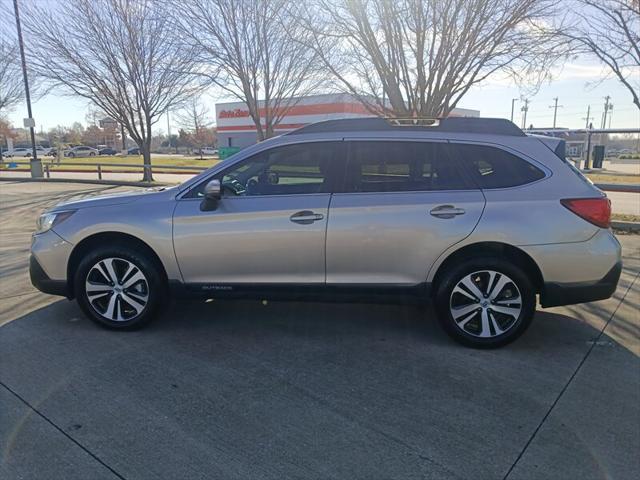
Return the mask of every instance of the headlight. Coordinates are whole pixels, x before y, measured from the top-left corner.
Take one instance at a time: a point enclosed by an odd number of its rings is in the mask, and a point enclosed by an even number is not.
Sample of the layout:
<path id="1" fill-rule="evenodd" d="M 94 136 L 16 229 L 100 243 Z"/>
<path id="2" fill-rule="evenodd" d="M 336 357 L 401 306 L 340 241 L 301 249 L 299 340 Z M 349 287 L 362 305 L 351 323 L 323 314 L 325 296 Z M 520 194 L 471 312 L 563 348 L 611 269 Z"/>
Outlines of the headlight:
<path id="1" fill-rule="evenodd" d="M 53 212 L 42 214 L 39 218 L 36 223 L 36 234 L 44 233 L 49 230 L 54 226 L 60 223 L 71 216 L 76 210 L 71 211 Z"/>

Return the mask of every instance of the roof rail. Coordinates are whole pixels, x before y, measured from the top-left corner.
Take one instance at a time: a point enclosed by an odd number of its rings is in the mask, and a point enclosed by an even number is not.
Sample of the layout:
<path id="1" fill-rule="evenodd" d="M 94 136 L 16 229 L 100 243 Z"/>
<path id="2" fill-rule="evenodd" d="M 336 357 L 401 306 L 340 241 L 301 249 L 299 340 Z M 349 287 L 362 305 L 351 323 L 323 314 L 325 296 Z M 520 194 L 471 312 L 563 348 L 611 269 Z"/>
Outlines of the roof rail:
<path id="1" fill-rule="evenodd" d="M 365 131 L 386 131 L 386 132 L 407 130 L 414 131 L 425 131 L 463 133 L 471 133 L 492 134 L 514 136 L 526 136 L 522 130 L 509 120 L 496 118 L 452 117 L 437 119 L 389 118 L 367 117 L 346 119 L 328 120 L 315 123 L 299 128 L 288 133 L 286 135 L 338 132 Z"/>

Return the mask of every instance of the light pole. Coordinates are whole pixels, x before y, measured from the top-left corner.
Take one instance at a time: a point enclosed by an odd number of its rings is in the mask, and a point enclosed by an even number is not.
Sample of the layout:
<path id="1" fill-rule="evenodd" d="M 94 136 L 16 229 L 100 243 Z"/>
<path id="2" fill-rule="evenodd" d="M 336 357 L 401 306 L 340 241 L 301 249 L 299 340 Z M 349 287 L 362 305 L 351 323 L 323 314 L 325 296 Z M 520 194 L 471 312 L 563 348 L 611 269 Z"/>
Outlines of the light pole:
<path id="1" fill-rule="evenodd" d="M 514 118 L 514 112 L 515 102 L 519 99 L 517 98 L 512 98 L 511 103 L 511 114 L 510 121 L 513 122 Z"/>
<path id="2" fill-rule="evenodd" d="M 18 40 L 22 67 L 26 101 L 27 106 L 28 118 L 25 120 L 24 125 L 29 127 L 32 147 L 32 156 L 30 163 L 31 176 L 34 178 L 38 178 L 43 176 L 42 166 L 40 161 L 37 157 L 37 154 L 35 138 L 35 124 L 32 113 L 30 94 L 26 64 L 22 34 L 17 0 L 13 0 Z"/>
<path id="3" fill-rule="evenodd" d="M 522 126 L 523 131 L 526 127 L 527 116 L 529 100 L 528 99 L 524 99 L 524 105 L 521 109 L 522 113 L 523 111 Z"/>

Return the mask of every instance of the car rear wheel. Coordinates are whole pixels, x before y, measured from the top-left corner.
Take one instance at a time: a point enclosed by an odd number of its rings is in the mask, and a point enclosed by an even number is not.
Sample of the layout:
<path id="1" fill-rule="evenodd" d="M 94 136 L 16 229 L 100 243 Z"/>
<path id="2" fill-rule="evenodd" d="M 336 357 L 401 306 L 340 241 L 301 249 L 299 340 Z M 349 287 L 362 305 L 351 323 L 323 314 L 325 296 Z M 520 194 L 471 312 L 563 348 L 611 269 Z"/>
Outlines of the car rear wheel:
<path id="1" fill-rule="evenodd" d="M 67 156 L 71 158 L 75 157 L 75 154 L 72 152 L 68 153 Z"/>
<path id="2" fill-rule="evenodd" d="M 91 157 L 95 156 L 95 152 L 90 152 L 89 155 Z"/>
<path id="3" fill-rule="evenodd" d="M 478 348 L 495 348 L 508 344 L 520 336 L 529 326 L 534 316 L 536 303 L 535 290 L 526 273 L 518 266 L 499 258 L 487 257 L 462 261 L 446 272 L 436 288 L 435 301 L 439 319 L 446 332 L 455 340 L 465 345 Z"/>
<path id="4" fill-rule="evenodd" d="M 86 315 L 95 322 L 103 326 L 114 329 L 135 329 L 143 326 L 153 319 L 163 298 L 166 287 L 159 269 L 150 258 L 125 246 L 102 248 L 90 253 L 79 264 L 74 281 L 75 295 L 80 306 Z"/>

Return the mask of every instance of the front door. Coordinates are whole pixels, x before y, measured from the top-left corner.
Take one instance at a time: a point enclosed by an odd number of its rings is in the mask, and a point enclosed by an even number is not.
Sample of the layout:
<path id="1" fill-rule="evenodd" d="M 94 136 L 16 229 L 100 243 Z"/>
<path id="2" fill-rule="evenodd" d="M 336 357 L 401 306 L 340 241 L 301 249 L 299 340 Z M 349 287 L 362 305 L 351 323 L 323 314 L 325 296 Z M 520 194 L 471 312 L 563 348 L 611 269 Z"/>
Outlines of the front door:
<path id="1" fill-rule="evenodd" d="M 444 251 L 470 234 L 479 220 L 485 204 L 483 193 L 471 184 L 447 153 L 447 142 L 381 141 L 354 141 L 348 142 L 349 157 L 345 185 L 332 197 L 327 237 L 327 285 L 371 285 L 412 286 L 424 283 L 431 266 Z"/>
<path id="2" fill-rule="evenodd" d="M 325 244 L 329 205 L 332 187 L 331 166 L 340 150 L 340 142 L 315 142 L 275 147 L 234 164 L 215 176 L 222 182 L 223 196 L 214 211 L 200 211 L 203 188 L 208 179 L 179 201 L 174 214 L 174 245 L 177 258 L 185 283 L 212 289 L 230 289 L 235 284 L 323 284 L 325 280 Z"/>

